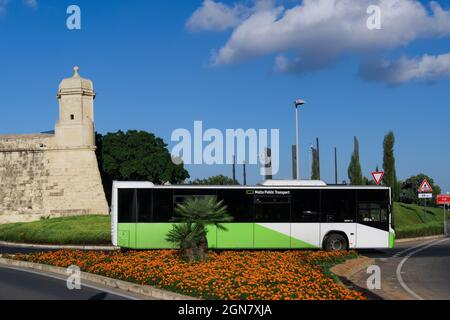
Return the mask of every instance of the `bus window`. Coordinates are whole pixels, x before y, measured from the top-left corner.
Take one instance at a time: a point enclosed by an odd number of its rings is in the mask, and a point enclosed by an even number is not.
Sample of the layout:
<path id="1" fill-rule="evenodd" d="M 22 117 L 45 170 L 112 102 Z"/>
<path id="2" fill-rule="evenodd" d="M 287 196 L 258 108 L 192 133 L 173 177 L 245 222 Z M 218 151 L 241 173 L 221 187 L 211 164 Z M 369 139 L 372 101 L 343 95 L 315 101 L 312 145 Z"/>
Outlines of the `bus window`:
<path id="1" fill-rule="evenodd" d="M 137 210 L 137 197 L 135 189 L 118 189 L 118 219 L 119 223 L 132 223 L 136 222 Z"/>
<path id="2" fill-rule="evenodd" d="M 387 212 L 387 210 L 383 207 L 381 203 L 358 203 L 358 222 L 387 222 L 388 217 Z"/>
<path id="3" fill-rule="evenodd" d="M 321 198 L 322 220 L 323 222 L 332 223 L 354 223 L 356 220 L 356 190 L 348 190 L 338 189 L 336 190 L 331 189 L 327 190 L 321 190 Z"/>
<path id="4" fill-rule="evenodd" d="M 152 189 L 137 189 L 137 193 L 138 213 L 138 222 L 145 223 L 152 222 Z"/>
<path id="5" fill-rule="evenodd" d="M 382 189 L 384 190 L 358 190 L 357 196 L 358 198 L 358 202 L 367 202 L 384 203 L 388 203 L 389 201 L 389 192 L 390 191 Z"/>
<path id="6" fill-rule="evenodd" d="M 153 200 L 154 204 L 153 209 L 153 222 L 168 222 L 172 219 L 173 215 L 173 190 L 169 189 L 153 189 Z"/>
<path id="7" fill-rule="evenodd" d="M 358 203 L 358 222 L 387 222 L 388 220 L 387 208 L 381 203 Z"/>
<path id="8" fill-rule="evenodd" d="M 320 190 L 292 190 L 292 209 L 291 213 L 292 217 L 292 222 L 314 222 L 321 223 L 320 204 Z"/>
<path id="9" fill-rule="evenodd" d="M 247 194 L 246 190 L 238 189 L 219 189 L 217 192 L 217 197 L 219 201 L 223 201 L 223 204 L 227 206 L 227 212 L 234 218 L 233 222 L 253 222 L 253 195 Z"/>
<path id="10" fill-rule="evenodd" d="M 389 216 L 388 212 L 389 206 L 389 190 L 382 189 L 384 190 L 358 190 L 357 198 L 358 202 L 358 223 L 380 223 L 384 224 L 389 221 Z"/>
<path id="11" fill-rule="evenodd" d="M 291 198 L 287 196 L 255 196 L 254 200 L 255 222 L 264 222 L 268 223 L 275 222 L 279 222 L 290 223 Z"/>
<path id="12" fill-rule="evenodd" d="M 212 189 L 178 189 L 174 190 L 174 199 L 173 197 L 174 209 L 175 209 L 177 204 L 181 204 L 184 203 L 187 198 L 200 198 L 210 196 L 215 196 L 217 195 L 216 190 Z"/>
<path id="13" fill-rule="evenodd" d="M 182 196 L 186 197 L 191 196 L 216 196 L 217 194 L 217 190 L 215 189 L 175 189 L 174 192 L 174 196 Z"/>

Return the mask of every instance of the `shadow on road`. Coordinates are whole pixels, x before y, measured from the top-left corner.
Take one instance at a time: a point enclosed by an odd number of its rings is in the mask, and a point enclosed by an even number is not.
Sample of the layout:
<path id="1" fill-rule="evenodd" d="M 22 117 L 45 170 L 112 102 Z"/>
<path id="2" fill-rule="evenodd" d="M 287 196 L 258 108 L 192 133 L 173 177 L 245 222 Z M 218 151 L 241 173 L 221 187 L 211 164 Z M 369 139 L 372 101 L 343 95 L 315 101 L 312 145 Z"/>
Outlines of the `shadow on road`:
<path id="1" fill-rule="evenodd" d="M 108 296 L 108 293 L 102 292 L 100 293 L 99 293 L 95 295 L 88 299 L 89 300 L 94 300 L 92 301 L 99 300 L 106 300 Z"/>

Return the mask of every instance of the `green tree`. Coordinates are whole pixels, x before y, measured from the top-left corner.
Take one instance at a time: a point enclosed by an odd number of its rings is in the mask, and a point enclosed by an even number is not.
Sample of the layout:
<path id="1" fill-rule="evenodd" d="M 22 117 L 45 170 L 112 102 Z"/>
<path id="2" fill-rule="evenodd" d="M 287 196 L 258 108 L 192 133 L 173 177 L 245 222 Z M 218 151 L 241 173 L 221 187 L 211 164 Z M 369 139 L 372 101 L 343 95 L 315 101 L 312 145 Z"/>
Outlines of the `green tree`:
<path id="1" fill-rule="evenodd" d="M 181 252 L 181 256 L 186 260 L 190 262 L 198 260 L 203 261 L 207 259 L 208 246 L 207 233 L 207 225 L 215 225 L 219 230 L 228 231 L 221 223 L 230 222 L 234 220 L 227 212 L 227 207 L 223 205 L 223 201 L 218 202 L 216 197 L 212 196 L 206 196 L 204 197 L 188 197 L 185 202 L 176 206 L 175 211 L 176 216 L 171 220 L 180 224 L 174 224 L 172 229 L 167 235 L 166 240 L 179 246 Z"/>
<path id="2" fill-rule="evenodd" d="M 383 166 L 385 174 L 383 181 L 385 185 L 392 188 L 394 202 L 399 200 L 399 187 L 396 174 L 395 159 L 394 153 L 395 139 L 394 133 L 391 131 L 385 136 L 383 144 L 384 153 L 383 160 Z"/>
<path id="3" fill-rule="evenodd" d="M 218 176 L 214 176 L 204 179 L 197 179 L 191 182 L 191 184 L 196 185 L 211 185 L 215 186 L 224 185 L 239 185 L 239 182 L 223 175 L 216 175 Z"/>
<path id="4" fill-rule="evenodd" d="M 374 186 L 376 185 L 375 181 L 372 179 L 366 178 L 368 177 L 363 176 L 363 185 Z"/>
<path id="5" fill-rule="evenodd" d="M 439 185 L 435 184 L 434 180 L 429 176 L 422 173 L 415 176 L 410 177 L 400 184 L 400 189 L 399 200 L 404 203 L 422 205 L 424 200 L 418 199 L 418 191 L 424 179 L 427 179 L 431 186 L 433 190 L 433 194 L 435 197 L 441 193 L 441 189 Z M 434 205 L 434 201 L 430 201 L 432 207 Z"/>
<path id="6" fill-rule="evenodd" d="M 109 133 L 105 136 L 97 135 L 98 157 L 104 183 L 105 190 L 109 195 L 113 180 L 130 181 L 150 181 L 156 184 L 172 183 L 173 184 L 180 183 L 189 178 L 189 174 L 185 169 L 183 164 L 177 165 L 172 162 L 172 158 L 163 140 L 150 133 L 143 131 L 136 131 L 132 130 L 125 133 L 121 131 L 114 133 Z"/>
<path id="7" fill-rule="evenodd" d="M 319 156 L 318 149 L 314 148 L 312 148 L 312 173 L 311 180 L 320 180 L 320 169 Z"/>
<path id="8" fill-rule="evenodd" d="M 354 141 L 354 149 L 348 169 L 348 174 L 349 180 L 351 185 L 363 185 L 363 177 L 360 163 L 359 158 L 359 142 L 357 138 L 355 136 Z"/>

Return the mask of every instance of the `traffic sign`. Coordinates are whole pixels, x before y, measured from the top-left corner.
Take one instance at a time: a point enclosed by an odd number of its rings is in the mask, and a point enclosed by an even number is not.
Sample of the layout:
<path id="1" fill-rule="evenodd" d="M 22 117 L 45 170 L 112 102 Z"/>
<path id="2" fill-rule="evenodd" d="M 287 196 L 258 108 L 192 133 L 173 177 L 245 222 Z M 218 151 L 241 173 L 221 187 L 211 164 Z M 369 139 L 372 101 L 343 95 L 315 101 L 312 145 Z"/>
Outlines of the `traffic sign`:
<path id="1" fill-rule="evenodd" d="M 433 198 L 433 194 L 431 193 L 420 193 L 419 195 L 419 199 L 431 199 Z"/>
<path id="2" fill-rule="evenodd" d="M 428 179 L 424 179 L 418 191 L 420 192 L 418 193 L 432 193 L 433 191 L 432 187 L 431 186 L 427 180 Z"/>
<path id="3" fill-rule="evenodd" d="M 450 205 L 450 195 L 438 195 L 437 198 L 437 204 L 440 205 Z"/>
<path id="4" fill-rule="evenodd" d="M 385 173 L 383 172 L 373 172 L 372 175 L 375 182 L 378 186 L 380 185 L 384 177 Z"/>

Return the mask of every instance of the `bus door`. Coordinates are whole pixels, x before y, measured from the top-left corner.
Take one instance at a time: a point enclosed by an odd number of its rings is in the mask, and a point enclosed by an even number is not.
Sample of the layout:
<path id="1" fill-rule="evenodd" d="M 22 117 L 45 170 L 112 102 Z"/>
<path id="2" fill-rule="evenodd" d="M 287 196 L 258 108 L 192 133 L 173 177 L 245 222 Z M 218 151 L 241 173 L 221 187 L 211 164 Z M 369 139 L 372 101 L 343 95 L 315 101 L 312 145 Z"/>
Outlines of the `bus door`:
<path id="1" fill-rule="evenodd" d="M 358 248 L 386 248 L 389 244 L 389 229 L 388 206 L 382 203 L 368 202 L 358 202 L 358 215 L 357 238 L 357 244 Z"/>
<path id="2" fill-rule="evenodd" d="M 385 248 L 389 247 L 389 199 L 388 190 L 358 190 L 357 217 L 357 248 Z"/>
<path id="3" fill-rule="evenodd" d="M 330 233 L 335 233 L 337 232 L 345 234 L 348 241 L 349 248 L 355 248 L 356 244 L 356 234 L 357 230 L 356 223 L 356 191 L 351 189 L 329 189 L 321 191 L 321 217 L 322 221 L 321 226 L 321 235 L 322 243 Z"/>

